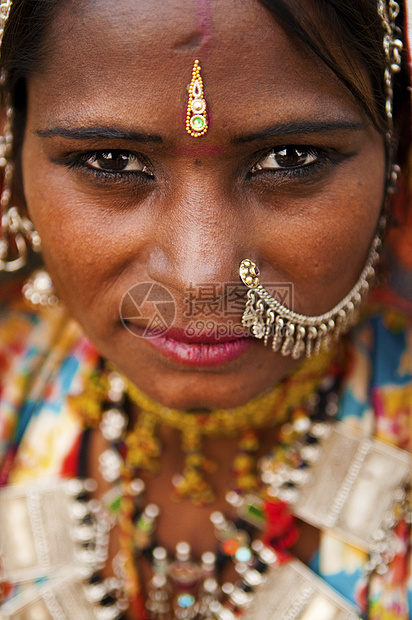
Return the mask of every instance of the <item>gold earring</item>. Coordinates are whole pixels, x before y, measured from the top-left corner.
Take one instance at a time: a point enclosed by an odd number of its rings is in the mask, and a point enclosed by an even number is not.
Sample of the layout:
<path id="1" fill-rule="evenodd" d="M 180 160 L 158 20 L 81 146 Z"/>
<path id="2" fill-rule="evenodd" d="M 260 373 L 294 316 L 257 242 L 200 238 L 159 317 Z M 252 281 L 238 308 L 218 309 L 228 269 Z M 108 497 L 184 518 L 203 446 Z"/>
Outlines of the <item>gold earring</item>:
<path id="1" fill-rule="evenodd" d="M 13 140 L 13 109 L 9 105 L 6 114 L 6 120 L 4 130 L 4 134 L 0 139 L 0 168 L 4 169 L 3 185 L 0 196 L 1 218 L 0 253 L 0 271 L 13 272 L 25 266 L 30 248 L 36 252 L 41 252 L 41 240 L 30 219 L 21 214 L 17 208 L 11 204 L 12 194 L 12 185 L 14 170 L 14 164 L 12 160 Z"/>
<path id="2" fill-rule="evenodd" d="M 208 131 L 207 110 L 207 105 L 204 96 L 203 81 L 201 75 L 201 67 L 198 59 L 196 59 L 193 66 L 191 84 L 190 82 L 186 119 L 186 131 L 193 137 L 199 137 L 203 135 Z"/>

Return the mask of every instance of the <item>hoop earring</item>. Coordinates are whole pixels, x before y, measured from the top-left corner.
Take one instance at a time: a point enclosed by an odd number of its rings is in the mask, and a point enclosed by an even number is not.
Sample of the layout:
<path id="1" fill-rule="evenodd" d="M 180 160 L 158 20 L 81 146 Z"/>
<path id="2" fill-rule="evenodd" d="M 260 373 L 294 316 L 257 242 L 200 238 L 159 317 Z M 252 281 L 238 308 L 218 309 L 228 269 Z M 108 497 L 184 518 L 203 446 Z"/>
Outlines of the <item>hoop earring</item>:
<path id="1" fill-rule="evenodd" d="M 0 271 L 15 272 L 26 265 L 30 249 L 36 252 L 41 252 L 41 240 L 30 219 L 20 213 L 18 209 L 11 204 L 12 194 L 11 190 L 14 172 L 14 164 L 11 159 L 13 148 L 13 108 L 9 105 L 6 112 L 6 118 L 4 134 L 0 139 L 0 168 L 4 169 L 3 187 L 0 194 L 1 222 L 0 253 Z"/>

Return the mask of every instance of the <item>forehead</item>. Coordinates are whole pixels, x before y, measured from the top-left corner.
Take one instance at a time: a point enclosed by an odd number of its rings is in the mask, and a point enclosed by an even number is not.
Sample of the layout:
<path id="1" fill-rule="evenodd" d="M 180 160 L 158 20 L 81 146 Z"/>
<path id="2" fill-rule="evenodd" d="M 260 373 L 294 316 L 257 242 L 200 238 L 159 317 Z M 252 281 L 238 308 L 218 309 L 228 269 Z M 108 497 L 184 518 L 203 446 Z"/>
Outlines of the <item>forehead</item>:
<path id="1" fill-rule="evenodd" d="M 41 72 L 33 78 L 31 91 L 39 104 L 39 123 L 47 123 L 59 119 L 69 121 L 73 118 L 91 123 L 100 121 L 101 116 L 115 115 L 118 121 L 134 119 L 148 131 L 173 133 L 184 117 L 188 86 L 194 59 L 200 59 L 211 120 L 216 123 L 218 118 L 221 130 L 236 133 L 246 125 L 258 127 L 267 115 L 281 122 L 294 121 L 304 114 L 320 120 L 326 112 L 338 119 L 350 113 L 360 114 L 357 104 L 349 92 L 320 60 L 279 25 L 266 8 L 256 0 L 116 0 L 114 9 L 114 0 L 83 0 L 64 2 L 57 13 L 48 36 L 48 56 Z M 307 0 L 303 3 L 310 11 L 311 3 Z"/>

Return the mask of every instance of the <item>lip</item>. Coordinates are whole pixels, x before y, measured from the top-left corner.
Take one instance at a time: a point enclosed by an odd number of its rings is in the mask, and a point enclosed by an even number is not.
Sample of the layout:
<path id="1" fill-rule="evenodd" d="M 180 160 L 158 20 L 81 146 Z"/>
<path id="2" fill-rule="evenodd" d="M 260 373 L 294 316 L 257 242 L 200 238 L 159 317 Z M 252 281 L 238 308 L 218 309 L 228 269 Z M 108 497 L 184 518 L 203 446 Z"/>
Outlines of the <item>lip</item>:
<path id="1" fill-rule="evenodd" d="M 229 362 L 235 359 L 241 355 L 253 345 L 253 337 L 236 335 L 218 337 L 214 335 L 209 335 L 200 334 L 189 337 L 183 330 L 177 329 L 169 329 L 167 334 L 155 337 L 145 338 L 146 342 L 170 360 L 188 366 L 194 366 L 201 367 L 221 365 Z M 143 329 L 131 323 L 129 326 L 133 332 L 142 337 Z"/>
<path id="2" fill-rule="evenodd" d="M 186 330 L 175 328 L 169 328 L 165 334 L 166 337 L 179 342 L 190 344 L 220 344 L 244 339 L 248 337 L 246 333 L 238 334 L 216 334 L 203 329 L 203 332 L 199 332 L 189 336 Z M 226 327 L 223 324 L 222 327 Z M 243 328 L 239 325 L 242 330 Z"/>

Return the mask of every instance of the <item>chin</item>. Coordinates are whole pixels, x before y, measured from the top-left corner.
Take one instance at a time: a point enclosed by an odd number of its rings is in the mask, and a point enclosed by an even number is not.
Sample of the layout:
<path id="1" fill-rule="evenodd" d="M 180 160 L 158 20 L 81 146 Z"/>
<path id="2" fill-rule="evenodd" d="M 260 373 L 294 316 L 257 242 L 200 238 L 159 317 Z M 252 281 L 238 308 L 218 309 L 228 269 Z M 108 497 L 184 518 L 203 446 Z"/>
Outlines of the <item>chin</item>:
<path id="1" fill-rule="evenodd" d="M 296 361 L 282 358 L 270 352 L 270 358 L 271 364 L 256 363 L 243 365 L 237 364 L 235 368 L 231 368 L 227 365 L 205 370 L 186 368 L 177 368 L 173 364 L 150 365 L 147 360 L 139 360 L 135 365 L 130 362 L 130 358 L 114 361 L 115 367 L 151 398 L 170 408 L 189 410 L 194 409 L 206 409 L 233 408 L 244 404 L 260 394 L 270 389 L 296 366 Z"/>

